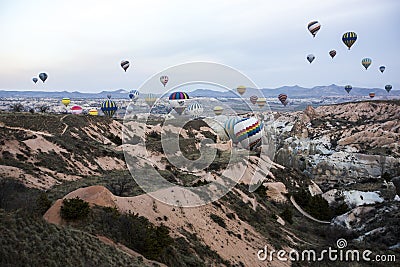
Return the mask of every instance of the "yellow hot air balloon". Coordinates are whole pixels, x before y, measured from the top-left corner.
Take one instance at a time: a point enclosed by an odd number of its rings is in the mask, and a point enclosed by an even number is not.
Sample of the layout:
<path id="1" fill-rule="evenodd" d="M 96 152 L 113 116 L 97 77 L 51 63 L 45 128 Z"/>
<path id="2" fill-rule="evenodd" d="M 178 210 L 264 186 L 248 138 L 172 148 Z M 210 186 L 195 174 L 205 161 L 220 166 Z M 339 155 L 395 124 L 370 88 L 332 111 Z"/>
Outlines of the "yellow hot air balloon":
<path id="1" fill-rule="evenodd" d="M 265 106 L 266 102 L 266 98 L 258 98 L 256 102 L 257 105 L 261 108 Z"/>
<path id="2" fill-rule="evenodd" d="M 246 91 L 246 87 L 242 85 L 237 87 L 237 92 L 241 95 L 243 95 Z"/>
<path id="3" fill-rule="evenodd" d="M 62 104 L 64 104 L 66 108 L 70 103 L 71 102 L 69 98 L 64 98 L 61 100 Z"/>
<path id="4" fill-rule="evenodd" d="M 215 106 L 213 110 L 215 114 L 216 115 L 221 115 L 223 113 L 224 109 L 224 108 L 220 106 L 216 106 L 216 108 Z"/>
<path id="5" fill-rule="evenodd" d="M 91 109 L 88 111 L 89 115 L 96 116 L 98 116 L 98 110 L 93 108 L 94 109 Z"/>

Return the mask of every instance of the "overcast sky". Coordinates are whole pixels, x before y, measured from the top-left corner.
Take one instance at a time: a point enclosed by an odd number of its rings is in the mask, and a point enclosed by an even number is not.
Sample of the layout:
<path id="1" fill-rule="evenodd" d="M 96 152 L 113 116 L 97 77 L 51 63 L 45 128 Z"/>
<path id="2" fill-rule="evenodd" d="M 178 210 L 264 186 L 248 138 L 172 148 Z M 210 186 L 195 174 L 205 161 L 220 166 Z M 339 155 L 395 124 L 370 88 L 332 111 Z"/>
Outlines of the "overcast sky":
<path id="1" fill-rule="evenodd" d="M 101 90 L 128 89 L 137 88 L 152 75 L 170 66 L 191 61 L 212 61 L 228 65 L 243 72 L 260 87 L 271 88 L 287 85 L 313 86 L 334 84 L 384 88 L 384 84 L 392 84 L 394 89 L 400 89 L 400 60 L 398 51 L 400 46 L 400 0 L 295 0 L 224 0 L 183 1 L 95 0 L 71 0 L 67 1 L 49 0 L 0 0 L 0 89 L 15 90 L 31 90 L 96 92 Z M 358 39 L 349 52 L 341 40 L 341 35 L 347 31 L 356 31 Z M 307 24 L 313 20 L 318 20 L 322 26 L 315 39 L 307 30 Z M 31 79 L 40 72 L 47 72 L 49 77 L 45 84 L 38 82 L 35 86 Z M 361 59 L 369 56 L 373 62 L 367 72 L 361 65 Z M 131 66 L 125 74 L 119 64 L 122 59 L 131 60 Z M 306 56 L 311 53 L 317 57 L 312 64 L 307 63 Z M 332 48 L 338 52 L 333 61 L 328 53 Z M 386 66 L 385 74 L 381 74 L 378 69 L 381 64 Z M 153 92 L 163 92 L 161 82 L 159 88 L 154 88 Z"/>

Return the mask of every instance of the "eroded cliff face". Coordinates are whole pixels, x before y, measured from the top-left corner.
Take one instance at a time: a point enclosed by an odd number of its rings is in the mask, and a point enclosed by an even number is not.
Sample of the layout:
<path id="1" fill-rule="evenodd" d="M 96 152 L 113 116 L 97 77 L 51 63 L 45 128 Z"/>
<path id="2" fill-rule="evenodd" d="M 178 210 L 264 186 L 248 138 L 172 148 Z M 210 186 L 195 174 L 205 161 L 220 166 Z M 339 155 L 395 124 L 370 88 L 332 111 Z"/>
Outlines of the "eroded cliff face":
<path id="1" fill-rule="evenodd" d="M 302 112 L 282 114 L 277 120 L 290 122 L 283 127 L 277 127 L 280 137 L 275 159 L 277 163 L 287 166 L 298 168 L 321 185 L 329 186 L 338 183 L 346 183 L 371 177 L 378 178 L 386 172 L 387 178 L 400 175 L 400 104 L 395 101 L 369 101 L 358 103 L 349 103 L 327 106 L 321 106 L 315 109 L 309 106 Z"/>

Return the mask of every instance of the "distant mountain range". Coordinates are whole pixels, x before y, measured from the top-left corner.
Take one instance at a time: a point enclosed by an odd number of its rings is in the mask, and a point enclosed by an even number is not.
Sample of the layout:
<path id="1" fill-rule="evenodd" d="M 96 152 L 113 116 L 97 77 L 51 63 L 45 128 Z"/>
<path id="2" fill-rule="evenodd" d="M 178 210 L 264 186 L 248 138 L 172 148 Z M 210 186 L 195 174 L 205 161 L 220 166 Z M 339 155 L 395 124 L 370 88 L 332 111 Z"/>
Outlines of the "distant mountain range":
<path id="1" fill-rule="evenodd" d="M 291 98 L 304 98 L 327 97 L 340 97 L 348 95 L 344 90 L 344 86 L 340 86 L 333 84 L 326 86 L 317 86 L 310 88 L 306 88 L 298 86 L 285 86 L 273 89 L 264 88 L 260 90 L 249 88 L 246 91 L 243 97 L 249 97 L 252 95 L 257 95 L 260 97 L 260 91 L 266 98 L 276 97 L 281 93 L 285 93 Z M 97 93 L 84 93 L 76 91 L 72 92 L 64 91 L 55 92 L 37 91 L 14 91 L 0 90 L 0 97 L 5 98 L 15 97 L 32 98 L 60 98 L 67 97 L 77 99 L 82 99 L 89 98 L 93 99 L 106 98 L 110 93 L 114 99 L 128 98 L 128 91 L 122 89 L 112 91 L 104 91 Z M 202 97 L 225 98 L 235 98 L 239 97 L 236 92 L 228 91 L 216 91 L 208 89 L 197 89 L 188 93 L 192 97 Z M 400 90 L 392 90 L 389 95 L 385 89 L 377 88 L 362 88 L 354 87 L 350 93 L 351 96 L 366 96 L 371 92 L 375 92 L 376 96 L 400 96 Z"/>

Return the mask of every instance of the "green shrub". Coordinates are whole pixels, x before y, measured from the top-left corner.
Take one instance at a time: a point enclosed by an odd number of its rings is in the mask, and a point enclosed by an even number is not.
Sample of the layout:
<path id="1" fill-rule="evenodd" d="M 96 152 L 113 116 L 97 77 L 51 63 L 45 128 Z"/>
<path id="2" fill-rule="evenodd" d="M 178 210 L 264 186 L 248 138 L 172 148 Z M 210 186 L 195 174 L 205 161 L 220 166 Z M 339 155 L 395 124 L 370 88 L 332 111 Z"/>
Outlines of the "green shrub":
<path id="1" fill-rule="evenodd" d="M 214 214 L 210 214 L 210 218 L 216 223 L 220 226 L 224 228 L 226 228 L 226 224 L 224 220 L 224 219 L 219 216 Z"/>
<path id="2" fill-rule="evenodd" d="M 78 197 L 71 199 L 65 199 L 63 200 L 63 204 L 61 207 L 61 216 L 63 219 L 70 220 L 75 220 L 82 219 L 87 217 L 90 211 L 90 208 L 88 203 Z"/>
<path id="3" fill-rule="evenodd" d="M 290 224 L 293 224 L 293 213 L 291 209 L 287 207 L 285 209 L 280 215 L 284 220 Z"/>

